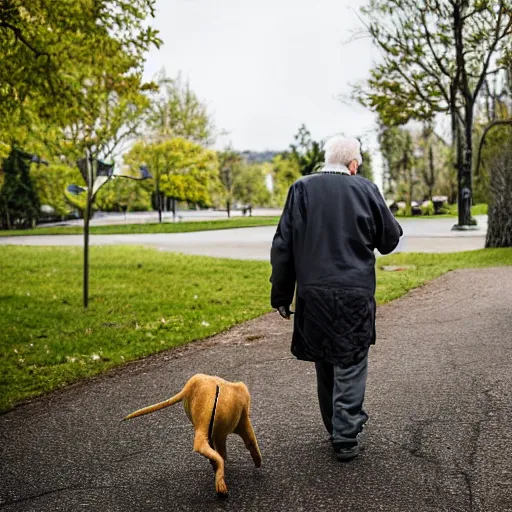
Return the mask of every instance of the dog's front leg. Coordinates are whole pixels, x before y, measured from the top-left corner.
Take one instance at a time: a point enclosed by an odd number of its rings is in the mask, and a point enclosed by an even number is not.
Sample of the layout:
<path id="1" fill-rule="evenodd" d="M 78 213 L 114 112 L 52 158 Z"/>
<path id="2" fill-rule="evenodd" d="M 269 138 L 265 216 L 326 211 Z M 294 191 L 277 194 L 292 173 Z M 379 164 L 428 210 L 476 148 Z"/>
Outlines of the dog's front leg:
<path id="1" fill-rule="evenodd" d="M 207 436 L 202 432 L 197 431 L 195 434 L 194 443 L 194 450 L 209 459 L 215 470 L 215 486 L 218 497 L 227 497 L 228 491 L 225 481 L 224 474 L 224 461 L 220 454 L 211 447 L 208 442 Z"/>

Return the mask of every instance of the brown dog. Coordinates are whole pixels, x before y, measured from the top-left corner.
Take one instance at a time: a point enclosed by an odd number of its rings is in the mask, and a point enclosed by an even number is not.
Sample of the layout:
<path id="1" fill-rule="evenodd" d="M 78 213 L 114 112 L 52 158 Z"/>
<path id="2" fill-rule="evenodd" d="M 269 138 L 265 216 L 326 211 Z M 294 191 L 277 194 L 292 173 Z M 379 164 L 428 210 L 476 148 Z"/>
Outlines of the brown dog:
<path id="1" fill-rule="evenodd" d="M 215 471 L 215 485 L 216 491 L 220 497 L 227 496 L 228 492 L 224 477 L 224 465 L 227 457 L 226 444 L 226 437 L 232 433 L 238 434 L 243 440 L 252 457 L 256 467 L 260 467 L 262 460 L 257 441 L 249 418 L 250 400 L 250 394 L 245 384 L 241 382 L 228 382 L 218 377 L 201 374 L 196 374 L 188 380 L 181 392 L 167 400 L 136 411 L 126 416 L 125 420 L 155 411 L 183 401 L 185 411 L 195 430 L 194 445 L 194 450 L 209 459 Z"/>

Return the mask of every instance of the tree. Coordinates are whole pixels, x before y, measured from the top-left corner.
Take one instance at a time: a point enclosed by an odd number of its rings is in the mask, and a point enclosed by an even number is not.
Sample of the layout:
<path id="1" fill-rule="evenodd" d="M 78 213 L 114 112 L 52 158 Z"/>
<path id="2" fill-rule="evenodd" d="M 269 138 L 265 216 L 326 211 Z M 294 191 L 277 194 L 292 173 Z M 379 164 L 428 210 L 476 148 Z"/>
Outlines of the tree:
<path id="1" fill-rule="evenodd" d="M 266 206 L 270 204 L 271 195 L 266 183 L 266 174 L 261 164 L 245 164 L 241 166 L 240 173 L 236 176 L 233 191 L 234 198 L 239 201 L 247 207 L 252 215 L 252 207 L 257 206 Z"/>
<path id="2" fill-rule="evenodd" d="M 0 229 L 24 229 L 34 227 L 40 212 L 40 204 L 29 173 L 29 169 L 30 163 L 38 161 L 36 156 L 26 153 L 17 148 L 12 147 L 9 155 L 3 162 L 3 174 L 2 187 L 0 191 Z"/>
<path id="3" fill-rule="evenodd" d="M 209 188 L 214 181 L 218 180 L 218 163 L 216 153 L 197 144 L 182 138 L 175 138 L 158 142 L 151 142 L 139 141 L 133 145 L 129 152 L 124 155 L 124 160 L 127 165 L 135 168 L 143 164 L 147 165 L 154 179 L 155 185 L 154 191 L 156 196 L 159 221 L 162 222 L 162 199 L 166 196 L 171 198 L 175 201 L 186 201 L 204 206 L 210 205 L 211 200 Z M 175 203 L 172 209 L 175 215 Z"/>
<path id="4" fill-rule="evenodd" d="M 148 26 L 147 17 L 153 17 L 155 0 L 100 0 L 93 2 L 61 0 L 57 3 L 44 0 L 3 0 L 0 13 L 0 120 L 8 126 L 13 116 L 23 108 L 28 100 L 37 102 L 39 115 L 46 120 L 64 115 L 81 103 L 83 83 L 76 82 L 76 71 L 90 66 L 92 60 L 101 58 L 107 42 L 121 52 L 131 57 L 133 69 L 141 73 L 144 54 L 154 45 L 158 46 L 160 41 L 155 30 Z"/>
<path id="5" fill-rule="evenodd" d="M 279 207 L 284 207 L 288 191 L 290 187 L 295 181 L 301 177 L 301 174 L 298 162 L 295 158 L 290 158 L 289 153 L 283 153 L 283 154 L 275 156 L 272 161 L 272 176 L 274 203 Z"/>
<path id="6" fill-rule="evenodd" d="M 475 140 L 480 140 L 477 161 L 475 167 L 475 202 L 488 203 L 490 199 L 490 183 L 489 166 L 482 164 L 490 163 L 495 153 L 501 151 L 503 146 L 506 146 L 511 130 L 503 129 L 494 130 L 494 126 L 503 126 L 511 123 L 512 109 L 512 58 L 508 64 L 508 71 L 502 76 L 495 76 L 490 84 L 486 80 L 483 100 L 479 106 L 475 132 Z"/>
<path id="7" fill-rule="evenodd" d="M 116 179 L 106 184 L 99 192 L 95 203 L 98 209 L 102 211 L 126 212 L 135 211 L 147 211 L 151 210 L 151 193 L 150 186 L 144 186 L 132 180 Z"/>
<path id="8" fill-rule="evenodd" d="M 473 151 L 472 141 L 475 106 L 486 78 L 504 69 L 504 61 L 500 58 L 506 54 L 512 35 L 512 5 L 510 0 L 452 0 L 445 2 L 426 0 L 370 0 L 369 6 L 362 10 L 368 21 L 367 28 L 374 42 L 383 52 L 383 61 L 372 69 L 370 78 L 366 83 L 355 88 L 354 96 L 363 104 L 377 110 L 382 120 L 389 125 L 405 124 L 411 119 L 431 121 L 440 113 L 449 115 L 451 120 L 451 141 L 456 157 L 455 165 L 458 175 L 459 227 L 464 228 L 471 224 L 472 167 Z"/>
<path id="9" fill-rule="evenodd" d="M 426 189 L 426 196 L 430 201 L 433 196 L 434 187 L 437 181 L 437 176 L 434 157 L 434 151 L 433 130 L 431 125 L 425 124 L 423 127 L 421 134 L 417 141 L 421 155 L 421 162 L 420 164 L 421 170 L 420 174 Z"/>
<path id="10" fill-rule="evenodd" d="M 400 196 L 404 193 L 406 200 L 406 211 L 410 216 L 412 207 L 411 205 L 414 195 L 414 188 L 417 182 L 414 157 L 413 138 L 408 130 L 398 127 L 383 127 L 379 134 L 379 141 L 386 168 L 385 173 L 385 193 L 392 194 Z"/>
<path id="11" fill-rule="evenodd" d="M 43 0 L 35 0 L 28 5 L 18 0 L 5 0 L 9 8 L 0 13 L 0 35 L 6 35 L 0 41 L 0 48 L 5 44 L 7 62 L 5 66 L 0 65 L 0 92 L 7 100 L 0 104 L 0 112 L 7 112 L 5 117 L 0 116 L 0 146 L 18 145 L 71 167 L 87 151 L 94 157 L 111 158 L 118 152 L 123 142 L 138 135 L 149 103 L 147 92 L 155 88 L 155 84 L 143 82 L 141 78 L 145 52 L 152 46 L 161 44 L 155 31 L 147 26 L 147 16 L 153 16 L 153 0 L 136 0 L 129 4 L 123 0 L 100 0 L 96 2 L 74 2 L 64 0 L 57 6 Z M 38 66 L 44 60 L 47 66 Z"/>
<path id="12" fill-rule="evenodd" d="M 207 146 L 213 144 L 215 137 L 215 127 L 213 119 L 206 106 L 191 89 L 189 82 L 183 81 L 180 74 L 174 79 L 166 78 L 165 71 L 161 71 L 156 81 L 159 87 L 159 93 L 152 99 L 146 122 L 151 133 L 150 138 L 156 140 L 160 140 L 179 137 Z"/>
<path id="13" fill-rule="evenodd" d="M 297 134 L 294 137 L 295 143 L 290 145 L 290 157 L 296 161 L 302 175 L 308 175 L 315 171 L 324 161 L 324 157 L 323 142 L 318 142 L 313 140 L 310 133 L 303 123 L 299 129 Z"/>
<path id="14" fill-rule="evenodd" d="M 498 150 L 490 154 L 490 191 L 488 221 L 488 229 L 486 237 L 486 247 L 512 247 L 512 143 L 509 135 L 498 146 Z M 512 126 L 512 118 L 504 120 L 496 120 L 487 125 L 481 137 L 478 153 L 477 175 L 480 171 L 484 145 L 489 134 L 497 128 L 507 128 L 509 133 Z"/>
<path id="15" fill-rule="evenodd" d="M 508 247 L 512 247 L 512 144 L 509 139 L 506 146 L 502 147 L 502 151 L 494 155 L 494 157 L 491 161 L 492 169 L 490 173 L 490 198 L 488 214 L 488 228 L 486 236 L 486 248 Z"/>
<path id="16" fill-rule="evenodd" d="M 363 162 L 358 171 L 359 175 L 373 182 L 374 180 L 374 176 L 373 171 L 371 154 L 367 151 L 361 149 L 361 154 Z"/>
<path id="17" fill-rule="evenodd" d="M 54 210 L 55 214 L 62 217 L 70 214 L 73 209 L 83 210 L 83 204 L 78 204 L 74 201 L 70 202 L 67 198 L 65 191 L 67 187 L 70 183 L 79 183 L 83 182 L 80 172 L 76 166 L 72 167 L 62 164 L 50 164 L 47 169 L 36 165 L 31 170 L 31 175 L 40 205 L 49 205 Z"/>
<path id="18" fill-rule="evenodd" d="M 234 198 L 234 188 L 237 177 L 241 171 L 243 163 L 243 161 L 240 154 L 229 148 L 218 153 L 219 163 L 219 173 L 220 181 L 223 187 L 223 192 L 228 218 L 230 217 Z"/>

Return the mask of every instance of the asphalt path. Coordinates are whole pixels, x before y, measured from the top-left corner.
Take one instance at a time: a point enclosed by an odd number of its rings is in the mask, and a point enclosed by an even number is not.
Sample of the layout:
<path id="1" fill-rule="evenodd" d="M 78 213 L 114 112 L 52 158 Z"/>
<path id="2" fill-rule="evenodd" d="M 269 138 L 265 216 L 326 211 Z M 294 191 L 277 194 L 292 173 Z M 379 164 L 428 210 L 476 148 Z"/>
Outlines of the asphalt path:
<path id="1" fill-rule="evenodd" d="M 102 235 L 91 235 L 90 240 L 91 245 L 143 245 L 157 248 L 166 251 L 226 258 L 243 259 L 268 260 L 272 239 L 276 229 L 274 226 L 245 228 L 187 233 L 156 234 Z M 413 219 L 401 219 L 400 223 L 405 231 L 396 252 L 455 252 L 479 249 L 484 247 L 487 227 L 487 216 L 478 217 L 479 227 L 477 231 L 458 232 L 450 230 L 457 220 L 453 218 Z M 58 246 L 81 246 L 83 242 L 83 235 L 39 235 L 30 236 L 0 237 L 0 244 Z"/>
<path id="2" fill-rule="evenodd" d="M 358 459 L 346 464 L 336 461 L 325 435 L 317 407 L 314 366 L 291 358 L 289 350 L 291 324 L 272 313 L 213 338 L 163 353 L 32 402 L 0 417 L 0 511 L 67 511 L 122 512 L 159 511 L 291 511 L 352 510 L 371 512 L 511 512 L 512 504 L 512 268 L 495 269 L 455 271 L 377 310 L 378 341 L 371 350 L 366 405 L 370 418 L 362 440 L 364 450 Z M 206 460 L 192 451 L 193 431 L 180 404 L 128 422 L 118 421 L 128 412 L 162 400 L 177 392 L 191 375 L 198 372 L 218 375 L 230 380 L 244 380 L 252 393 L 252 419 L 263 457 L 263 467 L 256 470 L 239 437 L 229 437 L 226 479 L 231 497 L 220 503 L 215 496 L 213 471 Z"/>

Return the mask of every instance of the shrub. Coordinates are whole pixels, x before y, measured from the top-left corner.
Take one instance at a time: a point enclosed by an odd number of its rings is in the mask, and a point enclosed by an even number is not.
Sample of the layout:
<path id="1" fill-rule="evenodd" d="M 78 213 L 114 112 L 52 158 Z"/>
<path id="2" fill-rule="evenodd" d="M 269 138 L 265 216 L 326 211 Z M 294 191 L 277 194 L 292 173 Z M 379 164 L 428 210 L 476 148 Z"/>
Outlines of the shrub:
<path id="1" fill-rule="evenodd" d="M 429 202 L 420 206 L 420 208 L 423 216 L 430 216 L 434 215 L 434 206 L 432 202 L 433 201 L 427 201 Z"/>

